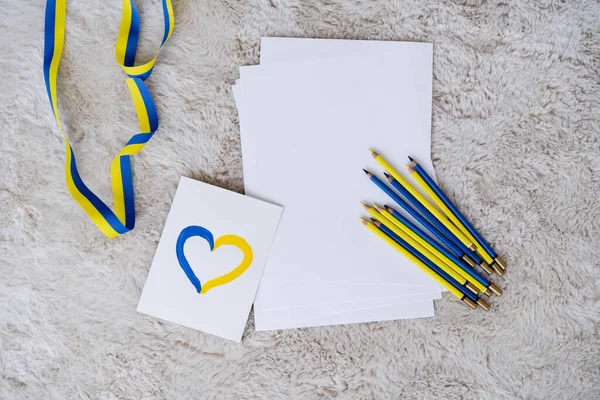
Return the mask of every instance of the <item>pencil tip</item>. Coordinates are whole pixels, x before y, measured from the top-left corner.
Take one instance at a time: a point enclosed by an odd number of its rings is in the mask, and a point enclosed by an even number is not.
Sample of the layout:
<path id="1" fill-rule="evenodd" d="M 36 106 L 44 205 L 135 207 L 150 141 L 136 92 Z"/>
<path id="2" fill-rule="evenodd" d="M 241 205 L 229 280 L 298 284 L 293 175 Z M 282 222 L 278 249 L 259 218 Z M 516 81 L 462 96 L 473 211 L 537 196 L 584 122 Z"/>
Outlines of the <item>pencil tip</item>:
<path id="1" fill-rule="evenodd" d="M 415 160 L 410 156 L 408 156 L 409 160 L 412 162 Z"/>
<path id="2" fill-rule="evenodd" d="M 373 174 L 368 171 L 369 170 L 364 169 L 363 170 L 367 176 L 371 177 Z"/>
<path id="3" fill-rule="evenodd" d="M 386 178 L 389 182 L 392 182 L 393 178 L 391 175 L 386 172 L 384 172 L 384 174 Z"/>
<path id="4" fill-rule="evenodd" d="M 368 224 L 368 221 L 361 217 L 360 220 L 365 226 Z"/>
<path id="5" fill-rule="evenodd" d="M 360 202 L 361 205 L 367 210 L 371 209 L 369 208 L 371 207 L 367 204 L 363 202 Z"/>
<path id="6" fill-rule="evenodd" d="M 374 208 L 378 211 L 382 210 L 381 209 L 377 204 L 373 204 L 373 208 Z"/>
<path id="7" fill-rule="evenodd" d="M 377 154 L 374 150 L 370 149 L 368 150 L 370 151 L 372 156 L 374 157 L 372 158 L 377 158 L 378 154 L 378 152 Z"/>

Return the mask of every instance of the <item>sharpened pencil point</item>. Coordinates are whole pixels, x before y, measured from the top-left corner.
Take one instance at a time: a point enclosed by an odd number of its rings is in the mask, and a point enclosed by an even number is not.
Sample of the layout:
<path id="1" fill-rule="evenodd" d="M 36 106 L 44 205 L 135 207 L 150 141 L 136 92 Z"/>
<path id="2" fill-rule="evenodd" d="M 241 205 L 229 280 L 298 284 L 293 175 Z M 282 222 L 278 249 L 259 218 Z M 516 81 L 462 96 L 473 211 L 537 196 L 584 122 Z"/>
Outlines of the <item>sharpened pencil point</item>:
<path id="1" fill-rule="evenodd" d="M 377 158 L 378 156 L 378 152 L 377 154 L 374 150 L 370 149 L 369 150 L 370 152 L 373 157 L 373 158 Z"/>
<path id="2" fill-rule="evenodd" d="M 360 202 L 361 205 L 367 210 L 371 209 L 370 208 L 370 207 L 369 205 L 364 203 L 365 202 Z"/>
<path id="3" fill-rule="evenodd" d="M 365 226 L 369 223 L 367 220 L 361 217 L 360 220 Z"/>
<path id="4" fill-rule="evenodd" d="M 384 172 L 384 175 L 389 182 L 391 182 L 395 179 L 393 177 L 386 172 Z"/>
<path id="5" fill-rule="evenodd" d="M 384 205 L 384 209 L 389 212 L 391 213 L 395 210 L 393 208 L 387 205 Z"/>
<path id="6" fill-rule="evenodd" d="M 415 160 L 410 156 L 408 156 L 409 160 L 412 162 Z"/>
<path id="7" fill-rule="evenodd" d="M 406 165 L 408 169 L 411 174 L 415 171 L 412 165 L 406 164 Z"/>
<path id="8" fill-rule="evenodd" d="M 374 175 L 368 171 L 369 170 L 364 169 L 363 170 L 368 177 L 372 177 Z"/>
<path id="9" fill-rule="evenodd" d="M 374 222 L 372 223 L 378 227 L 380 227 L 381 223 L 381 222 L 373 218 L 370 219 Z"/>
<path id="10" fill-rule="evenodd" d="M 377 204 L 373 204 L 373 209 L 374 207 L 377 211 L 381 211 L 381 209 Z"/>

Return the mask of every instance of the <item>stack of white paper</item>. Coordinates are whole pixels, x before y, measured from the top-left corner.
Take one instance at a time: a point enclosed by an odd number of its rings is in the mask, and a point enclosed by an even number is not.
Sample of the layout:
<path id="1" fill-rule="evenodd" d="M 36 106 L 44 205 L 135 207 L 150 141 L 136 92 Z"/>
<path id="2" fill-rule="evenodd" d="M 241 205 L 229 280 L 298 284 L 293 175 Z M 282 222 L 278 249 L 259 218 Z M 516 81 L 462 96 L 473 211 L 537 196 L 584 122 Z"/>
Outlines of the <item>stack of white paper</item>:
<path id="1" fill-rule="evenodd" d="M 369 147 L 379 152 L 408 178 L 404 164 L 410 154 L 433 175 L 430 154 L 432 59 L 432 44 L 421 43 L 273 38 L 262 38 L 260 66 L 240 67 L 240 79 L 233 88 L 240 119 L 245 186 L 246 194 L 283 206 L 284 210 L 254 304 L 256 329 L 265 330 L 434 316 L 433 299 L 440 298 L 440 287 L 424 273 L 366 229 L 358 219 L 365 213 L 359 201 L 394 205 L 362 172 L 365 167 L 382 178 L 381 169 L 369 155 Z"/>

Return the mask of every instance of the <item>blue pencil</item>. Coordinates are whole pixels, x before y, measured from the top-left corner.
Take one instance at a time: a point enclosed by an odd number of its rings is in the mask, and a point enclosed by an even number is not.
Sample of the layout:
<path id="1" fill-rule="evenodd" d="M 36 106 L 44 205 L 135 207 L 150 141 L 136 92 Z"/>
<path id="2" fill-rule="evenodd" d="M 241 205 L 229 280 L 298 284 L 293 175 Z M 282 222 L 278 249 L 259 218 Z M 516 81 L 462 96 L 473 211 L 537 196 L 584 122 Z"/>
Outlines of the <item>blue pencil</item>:
<path id="1" fill-rule="evenodd" d="M 393 187 L 397 190 L 415 207 L 431 222 L 435 225 L 437 229 L 441 232 L 451 241 L 465 253 L 475 260 L 475 262 L 479 264 L 482 262 L 482 258 L 459 240 L 455 235 L 442 224 L 424 207 L 397 181 L 390 175 L 386 173 L 384 174 Z"/>
<path id="2" fill-rule="evenodd" d="M 425 233 L 424 231 L 394 209 L 386 205 L 384 209 L 400 222 L 410 229 L 422 239 L 441 253 L 457 265 L 480 283 L 491 291 L 483 294 L 488 294 L 492 292 L 500 296 L 502 293 L 501 289 L 478 273 L 461 258 L 458 258 L 443 246 L 438 243 Z"/>
<path id="3" fill-rule="evenodd" d="M 463 259 L 469 266 L 474 267 L 476 265 L 468 256 L 464 254 L 461 249 L 457 248 L 453 243 L 446 239 L 446 237 L 436 230 L 432 230 L 426 227 L 433 236 L 434 236 L 456 257 Z M 397 219 L 403 222 L 405 222 L 400 218 L 404 218 L 406 221 L 411 222 L 406 219 L 396 210 L 389 206 L 385 205 L 384 208 L 392 215 Z M 418 222 L 422 223 L 421 221 Z"/>
<path id="4" fill-rule="evenodd" d="M 426 219 L 415 210 L 381 180 L 367 170 L 363 169 L 371 181 L 374 183 L 403 208 L 414 218 L 441 241 L 446 246 L 456 252 L 456 256 L 460 258 L 466 255 L 474 260 L 478 264 L 482 265 L 483 268 L 487 270 L 483 261 L 477 254 L 472 252 L 458 240 L 459 246 L 458 246 L 441 232 Z"/>
<path id="5" fill-rule="evenodd" d="M 384 225 L 375 223 L 377 227 L 387 235 L 393 239 L 398 244 L 403 247 L 440 276 L 451 284 L 462 293 L 462 294 L 478 304 L 487 311 L 489 309 L 489 305 L 462 285 L 461 285 L 453 278 L 418 251 L 415 249 Z"/>
<path id="6" fill-rule="evenodd" d="M 364 170 L 370 180 L 374 183 L 381 189 L 414 218 L 441 241 L 445 245 L 459 257 L 461 257 L 465 253 L 455 245 L 434 226 L 426 219 L 422 216 L 407 203 L 382 181 L 367 170 Z"/>
<path id="7" fill-rule="evenodd" d="M 448 248 L 456 257 L 461 259 L 465 261 L 470 267 L 475 267 L 476 264 L 470 259 L 468 255 L 464 254 L 461 249 L 451 247 L 453 246 L 452 242 L 446 241 L 447 240 L 443 235 L 439 234 L 440 236 L 435 232 L 430 230 L 442 244 Z M 385 205 L 384 208 L 393 216 L 402 222 L 401 218 L 405 218 L 397 211 L 389 206 Z M 481 268 L 489 274 L 493 274 L 493 270 L 482 259 L 482 263 L 480 264 Z M 417 221 L 424 225 L 420 220 Z M 406 221 L 411 222 L 406 219 Z"/>
<path id="8" fill-rule="evenodd" d="M 504 270 L 507 268 L 504 262 L 489 244 L 470 223 L 467 219 L 454 204 L 445 194 L 442 190 L 419 164 L 410 156 L 411 166 L 414 170 L 437 196 L 443 203 L 447 207 L 450 212 L 476 240 L 488 255 Z M 450 214 L 448 217 L 451 218 Z"/>

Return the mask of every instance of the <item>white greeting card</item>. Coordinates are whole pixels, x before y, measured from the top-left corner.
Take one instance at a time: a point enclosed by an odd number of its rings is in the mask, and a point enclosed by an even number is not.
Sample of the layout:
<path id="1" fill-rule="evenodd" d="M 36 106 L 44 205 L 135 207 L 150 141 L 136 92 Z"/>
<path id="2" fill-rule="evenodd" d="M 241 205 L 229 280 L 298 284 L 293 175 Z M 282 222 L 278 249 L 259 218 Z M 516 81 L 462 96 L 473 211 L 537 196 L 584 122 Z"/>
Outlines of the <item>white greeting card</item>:
<path id="1" fill-rule="evenodd" d="M 184 177 L 180 182 L 137 308 L 140 312 L 235 341 L 240 341 L 262 274 L 281 215 L 281 207 Z"/>

